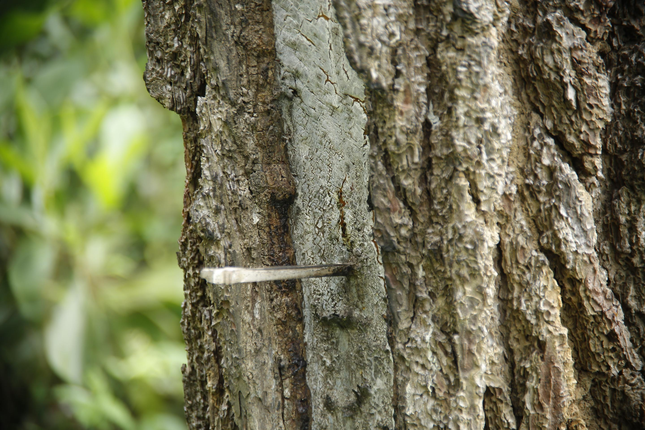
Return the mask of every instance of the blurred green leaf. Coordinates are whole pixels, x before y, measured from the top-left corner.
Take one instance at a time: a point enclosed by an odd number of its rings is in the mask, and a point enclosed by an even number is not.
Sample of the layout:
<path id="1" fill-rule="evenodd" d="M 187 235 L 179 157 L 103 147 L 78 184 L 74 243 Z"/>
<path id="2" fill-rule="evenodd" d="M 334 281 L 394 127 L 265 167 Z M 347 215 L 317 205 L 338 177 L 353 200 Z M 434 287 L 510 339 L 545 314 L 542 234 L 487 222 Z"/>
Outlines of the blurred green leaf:
<path id="1" fill-rule="evenodd" d="M 8 108 L 11 103 L 12 105 L 15 94 L 14 93 L 16 82 L 20 77 L 16 77 L 15 68 L 10 65 L 4 65 L 4 67 L 0 67 L 0 88 L 2 88 L 2 91 L 0 91 L 0 111 Z"/>
<path id="2" fill-rule="evenodd" d="M 109 108 L 107 101 L 101 101 L 87 114 L 83 120 L 78 115 L 77 109 L 73 103 L 66 101 L 62 106 L 60 111 L 61 125 L 64 138 L 66 145 L 66 159 L 72 162 L 77 169 L 82 168 L 82 163 L 87 159 L 86 155 L 87 148 L 91 140 L 95 138 L 98 133 L 102 121 Z"/>
<path id="3" fill-rule="evenodd" d="M 66 50 L 70 49 L 77 39 L 74 35 L 67 22 L 66 22 L 58 11 L 50 14 L 47 19 L 44 27 L 48 40 L 60 50 Z"/>
<path id="4" fill-rule="evenodd" d="M 117 425 L 124 430 L 135 429 L 134 421 L 130 413 L 123 403 L 116 398 L 112 393 L 107 380 L 103 374 L 99 370 L 94 370 L 88 373 L 88 385 L 96 398 L 96 406 L 105 419 Z"/>
<path id="5" fill-rule="evenodd" d="M 33 184 L 36 178 L 35 170 L 35 166 L 22 154 L 9 142 L 5 141 L 0 141 L 0 162 L 5 166 L 15 169 L 27 183 Z"/>
<path id="6" fill-rule="evenodd" d="M 103 303 L 117 313 L 123 313 L 143 310 L 158 307 L 161 302 L 180 303 L 183 299 L 183 291 L 181 285 L 184 274 L 168 260 L 167 265 L 158 265 L 115 287 L 107 289 L 102 292 Z"/>
<path id="7" fill-rule="evenodd" d="M 4 223 L 6 225 L 21 227 L 27 231 L 32 231 L 37 229 L 38 225 L 31 208 L 23 206 L 11 206 L 0 204 L 0 224 Z"/>
<path id="8" fill-rule="evenodd" d="M 30 160 L 35 169 L 42 169 L 46 158 L 48 149 L 51 129 L 51 124 L 50 119 L 47 115 L 38 113 L 37 104 L 41 104 L 40 108 L 43 109 L 42 100 L 37 100 L 39 97 L 35 91 L 26 91 L 23 84 L 19 82 L 16 88 L 16 110 L 20 125 L 25 135 L 26 144 L 23 150 L 23 157 Z"/>
<path id="9" fill-rule="evenodd" d="M 91 428 L 104 429 L 108 428 L 107 423 L 103 421 L 100 412 L 97 410 L 93 396 L 89 390 L 79 385 L 61 385 L 56 388 L 55 392 L 57 399 L 70 406 L 73 410 L 76 417 L 83 425 Z"/>
<path id="10" fill-rule="evenodd" d="M 87 376 L 89 390 L 77 385 L 65 385 L 57 388 L 56 395 L 61 401 L 70 405 L 81 422 L 89 428 L 106 429 L 112 428 L 111 423 L 124 430 L 132 430 L 136 428 L 132 415 L 125 405 L 119 399 L 114 396 L 104 375 L 96 369 L 92 369 Z"/>
<path id="11" fill-rule="evenodd" d="M 71 429 L 184 429 L 180 364 L 186 359 L 179 324 L 182 296 L 182 273 L 177 267 L 174 255 L 180 230 L 184 172 L 180 121 L 176 115 L 162 109 L 146 92 L 141 79 L 146 54 L 141 4 L 134 0 L 26 0 L 10 5 L 0 1 L 0 10 L 29 12 L 40 30 L 25 37 L 0 59 L 0 264 L 6 265 L 11 286 L 0 281 L 0 298 L 8 296 L 15 305 L 0 307 L 0 317 L 15 326 L 14 333 L 31 333 L 29 345 L 3 355 L 16 369 L 29 362 L 29 369 L 15 377 L 14 386 L 29 385 L 33 410 L 49 412 L 27 416 L 20 430 L 42 428 Z M 35 1 L 39 7 L 27 7 Z"/>
<path id="12" fill-rule="evenodd" d="M 35 37 L 41 30 L 47 15 L 39 12 L 30 12 L 18 10 L 14 10 L 0 18 L 0 49 L 4 49 L 18 45 L 27 41 Z"/>
<path id="13" fill-rule="evenodd" d="M 110 16 L 111 2 L 105 1 L 98 2 L 91 0 L 76 0 L 72 5 L 69 12 L 72 17 L 77 19 L 87 26 L 95 26 L 105 22 L 106 18 Z"/>
<path id="14" fill-rule="evenodd" d="M 185 350 L 183 346 L 172 342 L 152 342 L 150 338 L 140 331 L 133 331 L 124 338 L 124 346 L 128 353 L 126 359 L 119 359 L 113 358 L 107 362 L 108 368 L 116 378 L 126 381 L 137 379 L 144 380 L 148 383 L 159 393 L 170 394 L 181 388 L 179 380 L 168 376 L 180 369 L 181 365 L 185 360 Z"/>
<path id="15" fill-rule="evenodd" d="M 54 371 L 63 379 L 77 384 L 81 383 L 83 372 L 83 351 L 86 320 L 85 309 L 85 297 L 84 288 L 75 282 L 69 289 L 63 301 L 54 308 L 52 317 L 45 329 L 45 343 L 47 359 Z"/>
<path id="16" fill-rule="evenodd" d="M 142 418 L 139 429 L 142 430 L 186 430 L 185 419 L 182 417 L 180 418 L 176 416 L 168 414 L 161 413 L 159 414 L 153 414 L 145 416 Z"/>
<path id="17" fill-rule="evenodd" d="M 111 111 L 106 115 L 101 128 L 100 137 L 101 149 L 98 155 L 84 166 L 83 175 L 87 183 L 103 206 L 109 209 L 117 207 L 121 203 L 125 190 L 125 186 L 138 160 L 143 156 L 145 147 L 148 142 L 143 131 L 143 119 L 139 110 L 134 106 L 122 106 Z"/>
<path id="18" fill-rule="evenodd" d="M 46 103 L 50 106 L 59 106 L 69 94 L 74 86 L 86 74 L 85 65 L 83 59 L 78 57 L 65 58 L 47 63 L 38 70 L 31 83 L 32 87 L 41 95 Z"/>
<path id="19" fill-rule="evenodd" d="M 0 185 L 0 201 L 5 202 L 9 207 L 14 208 L 20 205 L 22 198 L 22 189 L 23 181 L 21 175 L 14 171 L 12 172 L 7 172 L 4 176 L 3 181 Z M 0 212 L 2 211 L 2 203 L 0 203 Z M 0 221 L 3 219 L 0 213 Z M 1 141 L 0 146 L 2 146 Z"/>
<path id="20" fill-rule="evenodd" d="M 26 318 L 37 321 L 41 319 L 44 308 L 42 297 L 42 289 L 47 287 L 47 282 L 51 279 L 56 255 L 56 250 L 51 242 L 33 236 L 25 236 L 20 242 L 15 252 L 9 263 L 8 270 L 9 279 L 12 291 L 22 315 Z"/>

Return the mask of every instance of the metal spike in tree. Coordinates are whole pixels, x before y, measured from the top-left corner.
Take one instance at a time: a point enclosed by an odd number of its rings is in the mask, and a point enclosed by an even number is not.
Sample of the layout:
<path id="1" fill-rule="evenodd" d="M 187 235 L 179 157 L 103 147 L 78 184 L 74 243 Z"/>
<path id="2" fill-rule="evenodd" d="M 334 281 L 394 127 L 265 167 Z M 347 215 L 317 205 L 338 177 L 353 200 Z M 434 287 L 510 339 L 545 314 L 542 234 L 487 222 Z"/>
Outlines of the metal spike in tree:
<path id="1" fill-rule="evenodd" d="M 640 1 L 568 1 L 439 0 L 435 1 L 365 0 L 303 1 L 144 0 L 148 57 L 145 79 L 150 95 L 183 118 L 187 173 L 179 263 L 185 274 L 182 326 L 189 359 L 183 370 L 187 421 L 191 429 L 645 429 L 645 384 L 643 376 L 645 325 L 645 96 L 645 11 Z M 200 277 L 202 268 L 334 265 L 349 262 L 354 270 L 335 277 L 301 279 L 300 267 L 289 279 L 246 271 L 241 279 L 262 282 L 212 286 Z"/>

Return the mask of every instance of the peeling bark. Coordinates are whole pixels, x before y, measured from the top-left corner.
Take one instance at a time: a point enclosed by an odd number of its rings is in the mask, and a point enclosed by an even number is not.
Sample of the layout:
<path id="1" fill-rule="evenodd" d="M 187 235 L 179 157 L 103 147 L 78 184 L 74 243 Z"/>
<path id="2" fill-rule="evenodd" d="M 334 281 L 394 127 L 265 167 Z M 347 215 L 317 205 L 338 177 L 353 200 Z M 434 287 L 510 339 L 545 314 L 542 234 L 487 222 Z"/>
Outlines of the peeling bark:
<path id="1" fill-rule="evenodd" d="M 332 0 L 230 2 L 223 0 L 146 1 L 145 5 L 149 61 L 144 79 L 152 96 L 183 117 L 187 172 L 184 219 L 178 262 L 185 272 L 184 333 L 189 361 L 183 370 L 187 418 L 190 429 L 422 429 L 645 429 L 645 383 L 643 373 L 645 330 L 645 89 L 645 7 L 638 1 L 566 0 L 531 1 L 475 0 Z M 344 263 L 357 265 L 351 277 L 213 287 L 197 278 L 201 267 Z"/>

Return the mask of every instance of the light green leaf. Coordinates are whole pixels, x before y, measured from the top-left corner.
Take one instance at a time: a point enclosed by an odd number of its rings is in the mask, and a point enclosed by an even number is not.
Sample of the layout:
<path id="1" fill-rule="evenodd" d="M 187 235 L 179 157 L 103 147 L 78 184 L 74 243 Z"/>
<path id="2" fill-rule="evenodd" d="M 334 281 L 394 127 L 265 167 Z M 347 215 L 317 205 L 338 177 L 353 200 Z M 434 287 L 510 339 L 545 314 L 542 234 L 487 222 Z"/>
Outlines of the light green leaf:
<path id="1" fill-rule="evenodd" d="M 83 387 L 69 384 L 56 387 L 55 394 L 59 401 L 71 407 L 75 417 L 83 426 L 91 428 L 104 429 L 108 429 L 108 423 L 103 421 L 100 413 L 95 406 L 95 402 L 91 392 Z"/>
<path id="2" fill-rule="evenodd" d="M 185 419 L 169 414 L 153 414 L 143 417 L 139 426 L 139 430 L 187 430 Z"/>
<path id="3" fill-rule="evenodd" d="M 137 276 L 116 286 L 101 290 L 101 302 L 107 305 L 114 313 L 126 313 L 159 307 L 164 302 L 179 304 L 183 301 L 183 274 L 174 261 L 167 261 L 142 272 Z"/>
<path id="4" fill-rule="evenodd" d="M 126 406 L 114 396 L 104 375 L 99 370 L 95 369 L 87 373 L 87 381 L 89 390 L 78 385 L 69 384 L 57 387 L 55 394 L 60 401 L 69 405 L 73 409 L 75 417 L 87 428 L 98 429 L 113 429 L 111 423 L 124 430 L 132 430 L 136 428 L 134 420 Z"/>
<path id="5" fill-rule="evenodd" d="M 86 149 L 91 140 L 95 138 L 98 132 L 103 118 L 108 110 L 108 103 L 104 100 L 95 105 L 85 118 L 79 118 L 77 110 L 74 104 L 68 101 L 63 104 L 60 111 L 61 125 L 66 148 L 65 151 L 65 158 L 73 163 L 76 168 L 80 170 L 86 159 Z"/>
<path id="6" fill-rule="evenodd" d="M 0 140 L 0 163 L 10 169 L 13 169 L 18 172 L 25 182 L 29 184 L 33 184 L 36 176 L 35 170 L 35 166 L 26 159 L 22 154 L 17 151 L 16 147 L 9 142 Z"/>
<path id="7" fill-rule="evenodd" d="M 75 37 L 65 21 L 59 12 L 54 12 L 49 15 L 44 25 L 44 27 L 48 40 L 54 44 L 58 50 L 65 52 L 69 50 L 70 46 L 74 43 Z"/>
<path id="8" fill-rule="evenodd" d="M 111 163 L 130 162 L 133 157 L 141 153 L 142 148 L 134 148 L 133 142 L 139 140 L 141 135 L 145 132 L 145 118 L 139 108 L 134 105 L 122 105 L 111 110 L 106 116 L 102 124 L 100 132 L 100 139 L 101 147 Z"/>
<path id="9" fill-rule="evenodd" d="M 16 110 L 20 124 L 26 140 L 26 147 L 24 153 L 24 157 L 30 160 L 35 169 L 41 169 L 44 165 L 51 136 L 51 119 L 45 112 L 39 113 L 45 109 L 41 105 L 39 110 L 36 106 L 44 104 L 36 91 L 27 91 L 20 82 L 16 88 Z"/>
<path id="10" fill-rule="evenodd" d="M 117 166 L 109 161 L 105 154 L 101 154 L 85 165 L 83 171 L 83 176 L 85 181 L 90 188 L 97 199 L 105 209 L 114 209 L 119 206 L 123 193 L 123 179 L 117 172 Z"/>
<path id="11" fill-rule="evenodd" d="M 126 105 L 114 109 L 107 114 L 102 125 L 100 135 L 101 151 L 91 162 L 87 163 L 82 173 L 86 182 L 105 209 L 112 209 L 118 207 L 124 194 L 126 182 L 130 179 L 137 161 L 143 156 L 147 141 L 144 131 L 144 124 L 143 117 L 139 109 L 132 105 Z"/>
<path id="12" fill-rule="evenodd" d="M 165 341 L 161 342 L 153 342 L 146 334 L 139 330 L 134 330 L 125 336 L 122 341 L 126 354 L 125 358 L 121 359 L 114 357 L 107 361 L 108 368 L 114 376 L 126 382 L 137 379 L 144 381 L 149 385 L 153 387 L 156 392 L 171 395 L 181 396 L 182 390 L 181 382 L 176 376 L 180 374 L 181 365 L 186 362 L 186 353 L 183 344 Z"/>
<path id="13" fill-rule="evenodd" d="M 125 430 L 135 429 L 134 421 L 129 411 L 122 402 L 113 395 L 108 384 L 106 377 L 100 371 L 93 371 L 88 373 L 88 385 L 95 397 L 96 405 L 100 411 L 104 418 L 115 424 Z"/>
<path id="14" fill-rule="evenodd" d="M 31 86 L 36 89 L 52 109 L 58 107 L 71 91 L 72 87 L 83 77 L 86 72 L 82 58 L 64 58 L 57 61 L 47 62 L 39 71 L 32 81 Z"/>
<path id="15" fill-rule="evenodd" d="M 51 320 L 45 329 L 45 346 L 47 359 L 53 370 L 64 380 L 78 384 L 81 380 L 83 373 L 84 338 L 86 322 L 85 307 L 85 295 L 84 288 L 78 283 L 74 283 L 69 289 L 63 301 L 55 307 Z"/>
<path id="16" fill-rule="evenodd" d="M 3 180 L 0 184 L 0 190 L 1 200 L 11 207 L 16 207 L 20 205 L 22 199 L 23 185 L 23 181 L 20 175 L 16 171 L 8 172 L 2 172 L 0 169 L 0 176 Z"/>
<path id="17" fill-rule="evenodd" d="M 0 204 L 0 222 L 9 225 L 22 227 L 26 230 L 37 231 L 39 226 L 30 207 L 22 206 L 11 206 Z"/>

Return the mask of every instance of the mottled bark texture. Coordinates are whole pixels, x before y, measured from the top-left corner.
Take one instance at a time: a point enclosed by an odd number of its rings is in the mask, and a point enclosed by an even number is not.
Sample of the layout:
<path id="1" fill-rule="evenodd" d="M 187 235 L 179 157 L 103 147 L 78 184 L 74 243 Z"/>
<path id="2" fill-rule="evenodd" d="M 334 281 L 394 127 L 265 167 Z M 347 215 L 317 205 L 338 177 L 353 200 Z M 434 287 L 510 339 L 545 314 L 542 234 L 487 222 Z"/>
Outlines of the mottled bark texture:
<path id="1" fill-rule="evenodd" d="M 187 419 L 191 429 L 645 429 L 645 385 L 643 370 L 645 326 L 645 11 L 642 1 L 582 0 L 509 1 L 499 0 L 276 0 L 229 2 L 225 0 L 146 0 L 145 4 L 149 60 L 145 77 L 150 94 L 183 117 L 187 173 L 183 230 L 178 261 L 185 272 L 184 332 L 189 361 L 183 370 Z M 197 277 L 201 267 L 342 263 L 353 262 L 357 268 L 350 277 L 231 286 L 209 286 Z"/>
<path id="2" fill-rule="evenodd" d="M 286 265 L 296 264 L 289 230 L 288 213 L 295 195 L 295 186 L 287 158 L 285 133 L 278 103 L 279 95 L 271 2 L 267 1 L 241 5 L 225 2 L 169 2 L 147 1 L 145 5 L 149 58 L 145 78 L 150 93 L 166 107 L 179 113 L 183 120 L 187 175 L 184 202 L 184 224 L 180 242 L 179 263 L 185 272 L 185 296 L 182 325 L 188 353 L 188 362 L 183 369 L 187 420 L 191 429 L 230 428 L 309 428 L 311 419 L 310 396 L 307 386 L 301 284 L 293 281 L 213 288 L 198 278 L 200 267 Z"/>

